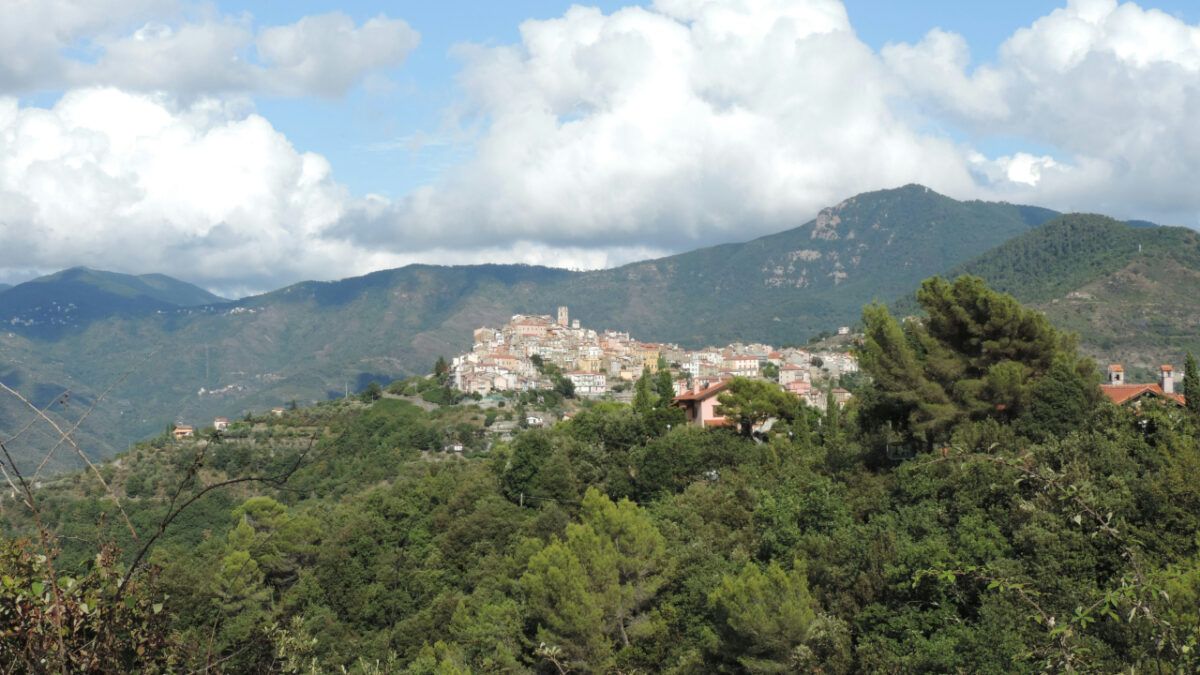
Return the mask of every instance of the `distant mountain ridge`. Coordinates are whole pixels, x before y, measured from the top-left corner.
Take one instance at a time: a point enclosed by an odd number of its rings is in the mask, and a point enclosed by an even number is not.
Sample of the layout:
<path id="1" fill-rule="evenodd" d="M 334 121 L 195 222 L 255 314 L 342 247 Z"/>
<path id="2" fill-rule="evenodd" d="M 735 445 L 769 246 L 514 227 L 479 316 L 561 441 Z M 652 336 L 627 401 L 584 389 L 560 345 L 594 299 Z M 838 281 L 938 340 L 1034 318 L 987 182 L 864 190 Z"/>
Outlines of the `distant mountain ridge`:
<path id="1" fill-rule="evenodd" d="M 982 277 L 993 287 L 1043 311 L 1056 326 L 1079 333 L 1083 350 L 1104 362 L 1123 363 L 1134 377 L 1150 378 L 1160 364 L 1175 361 L 1178 367 L 1187 351 L 1200 352 L 1200 244 L 1200 232 L 1188 228 L 1159 226 L 1143 221 L 1122 222 L 1095 214 L 1067 214 L 1054 219 L 946 272 L 948 279 L 964 272 Z"/>
<path id="2" fill-rule="evenodd" d="M 452 356 L 469 348 L 473 328 L 500 325 L 516 313 L 549 313 L 562 304 L 587 327 L 627 331 L 639 339 L 699 347 L 736 341 L 801 342 L 814 333 L 857 321 L 862 304 L 908 294 L 922 279 L 957 268 L 1010 241 L 1029 236 L 1059 213 L 1036 207 L 951 199 L 919 185 L 857 195 L 829 208 L 799 227 L 744 243 L 726 244 L 611 269 L 583 272 L 522 265 L 435 266 L 415 265 L 332 282 L 303 282 L 265 294 L 218 305 L 214 302 L 146 312 L 116 313 L 50 338 L 16 327 L 0 337 L 0 379 L 18 381 L 36 406 L 52 403 L 55 392 L 71 389 L 73 400 L 92 397 L 137 367 L 88 420 L 94 454 L 105 454 L 176 421 L 202 425 L 215 416 L 231 417 L 297 400 L 313 401 L 357 390 L 369 383 L 427 371 L 438 355 Z M 24 413 L 0 401 L 0 432 L 23 418 Z"/>
<path id="3" fill-rule="evenodd" d="M 44 338 L 56 337 L 71 329 L 80 329 L 93 321 L 115 316 L 137 316 L 170 309 L 225 303 L 229 301 L 198 287 L 162 274 L 132 275 L 75 267 L 29 281 L 0 291 L 0 321 L 26 334 Z"/>
<path id="4" fill-rule="evenodd" d="M 822 210 L 815 219 L 796 228 L 739 244 L 727 244 L 570 277 L 546 292 L 540 308 L 562 303 L 578 307 L 585 324 L 619 326 L 637 335 L 697 347 L 740 340 L 751 334 L 762 340 L 790 343 L 837 323 L 853 321 L 863 303 L 898 296 L 929 275 L 977 255 L 1059 214 L 1051 210 L 1000 203 L 958 202 L 917 184 L 863 194 Z"/>

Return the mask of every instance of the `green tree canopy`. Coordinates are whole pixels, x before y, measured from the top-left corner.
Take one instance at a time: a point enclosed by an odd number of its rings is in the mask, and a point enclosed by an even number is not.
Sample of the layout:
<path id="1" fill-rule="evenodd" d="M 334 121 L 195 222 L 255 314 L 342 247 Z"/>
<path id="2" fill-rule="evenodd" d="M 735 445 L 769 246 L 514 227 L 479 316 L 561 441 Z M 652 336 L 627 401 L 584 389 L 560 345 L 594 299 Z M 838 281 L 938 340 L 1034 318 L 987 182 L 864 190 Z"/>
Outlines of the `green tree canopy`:
<path id="1" fill-rule="evenodd" d="M 928 445 L 947 441 L 955 428 L 964 421 L 988 419 L 1012 420 L 1029 411 L 1032 384 L 1047 375 L 1057 362 L 1077 376 L 1058 378 L 1064 387 L 1074 387 L 1074 396 L 1095 403 L 1094 363 L 1077 355 L 1075 335 L 1057 332 L 1040 312 L 1024 308 L 1013 297 L 992 291 L 977 277 L 961 276 L 951 284 L 936 276 L 923 282 L 916 296 L 927 315 L 922 319 L 906 320 L 902 327 L 880 303 L 864 308 L 865 339 L 857 351 L 861 368 L 873 378 L 877 386 L 864 395 L 859 420 L 869 432 L 888 428 L 905 441 Z"/>
<path id="2" fill-rule="evenodd" d="M 780 389 L 778 385 L 766 381 L 735 377 L 728 382 L 724 391 L 719 394 L 716 412 L 735 422 L 742 435 L 749 436 L 755 426 L 775 417 L 789 423 L 803 413 L 803 402 L 796 396 Z"/>
<path id="3" fill-rule="evenodd" d="M 804 648 L 811 629 L 818 616 L 816 602 L 811 596 L 803 569 L 797 562 L 789 573 L 772 561 L 764 571 L 754 562 L 745 563 L 738 575 L 724 575 L 720 586 L 708 597 L 715 614 L 722 641 L 721 649 L 723 657 L 736 659 L 737 663 L 748 672 L 760 673 L 781 672 L 796 672 L 812 658 L 811 650 Z"/>
<path id="4" fill-rule="evenodd" d="M 648 639 L 661 629 L 660 622 L 646 616 L 646 611 L 667 579 L 667 551 L 664 539 L 642 509 L 628 499 L 614 502 L 594 488 L 589 489 L 583 500 L 581 522 L 567 526 L 565 540 L 555 539 L 532 557 L 520 582 L 530 611 L 537 621 L 537 640 L 559 650 L 572 666 L 588 672 L 604 672 L 611 664 L 614 652 L 642 639 Z"/>

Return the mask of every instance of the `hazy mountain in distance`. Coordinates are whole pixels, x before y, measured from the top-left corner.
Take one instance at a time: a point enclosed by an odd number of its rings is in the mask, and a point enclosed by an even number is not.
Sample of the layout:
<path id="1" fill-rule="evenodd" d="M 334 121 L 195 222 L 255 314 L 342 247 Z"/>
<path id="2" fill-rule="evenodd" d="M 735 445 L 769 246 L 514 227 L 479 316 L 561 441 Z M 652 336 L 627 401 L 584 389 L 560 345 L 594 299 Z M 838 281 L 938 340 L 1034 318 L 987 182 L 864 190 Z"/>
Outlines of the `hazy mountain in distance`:
<path id="1" fill-rule="evenodd" d="M 161 274 L 129 275 L 76 267 L 38 278 L 9 288 L 0 293 L 0 322 L 23 334 L 43 338 L 55 338 L 69 331 L 79 329 L 94 321 L 116 315 L 135 316 L 179 308 L 224 303 L 228 301 L 193 285 Z"/>

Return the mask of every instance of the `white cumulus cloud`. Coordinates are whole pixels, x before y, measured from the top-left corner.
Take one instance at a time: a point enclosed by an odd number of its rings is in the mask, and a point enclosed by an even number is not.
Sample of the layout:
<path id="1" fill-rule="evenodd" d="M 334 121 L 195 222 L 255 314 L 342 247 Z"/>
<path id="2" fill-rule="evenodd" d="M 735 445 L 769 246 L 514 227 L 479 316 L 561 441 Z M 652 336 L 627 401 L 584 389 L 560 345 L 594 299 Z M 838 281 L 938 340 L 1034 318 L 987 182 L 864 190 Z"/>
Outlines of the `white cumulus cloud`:
<path id="1" fill-rule="evenodd" d="M 412 262 L 531 262 L 573 267 L 605 266 L 722 241 L 742 240 L 801 224 L 822 208 L 856 193 L 917 182 L 957 198 L 997 199 L 1176 222 L 1194 222 L 1200 203 L 1192 178 L 1200 169 L 1200 29 L 1161 12 L 1107 0 L 1074 0 L 1012 34 L 994 59 L 974 65 L 966 39 L 936 27 L 916 44 L 893 44 L 876 53 L 857 38 L 842 5 L 834 0 L 663 0 L 610 13 L 576 5 L 556 19 L 524 22 L 517 45 L 461 46 L 462 128 L 474 134 L 467 157 L 436 181 L 395 200 L 349 192 L 322 156 L 299 151 L 252 107 L 252 93 L 333 95 L 362 74 L 401 60 L 418 38 L 405 23 L 382 18 L 357 25 L 342 15 L 309 17 L 289 26 L 263 29 L 244 17 L 149 21 L 137 12 L 109 22 L 81 10 L 58 43 L 92 30 L 114 37 L 95 41 L 97 59 L 57 65 L 60 78 L 108 84 L 70 90 L 53 108 L 20 107 L 14 99 L 0 99 L 0 271 L 85 264 L 125 271 L 165 271 L 221 289 L 263 289 L 303 278 L 334 278 Z M 0 88 L 40 69 L 0 56 Z M 182 84 L 169 89 L 165 72 Z"/>
<path id="2" fill-rule="evenodd" d="M 344 187 L 332 181 L 329 163 L 318 155 L 297 152 L 265 119 L 211 98 L 181 108 L 160 96 L 131 94 L 107 88 L 70 91 L 51 109 L 19 108 L 14 99 L 0 99 L 0 241 L 0 266 L 19 269 L 32 263 L 51 269 L 81 264 L 132 271 L 174 271 L 220 284 L 238 279 L 282 279 L 316 275 L 329 264 L 346 270 L 360 261 L 377 265 L 389 262 L 342 243 L 322 239 L 323 230 L 342 216 L 350 198 Z"/>
<path id="3" fill-rule="evenodd" d="M 671 0 L 646 8 L 628 8 L 609 14 L 577 5 L 559 19 L 523 23 L 520 45 L 464 48 L 460 83 L 487 127 L 475 145 L 473 158 L 439 183 L 405 197 L 376 216 L 348 224 L 347 235 L 399 250 L 449 240 L 465 245 L 495 244 L 512 239 L 532 239 L 554 245 L 627 246 L 634 242 L 674 250 L 775 231 L 803 223 L 821 207 L 859 191 L 917 181 L 951 193 L 970 192 L 974 181 L 960 150 L 947 139 L 919 133 L 891 112 L 890 97 L 900 95 L 878 57 L 855 36 L 841 4 L 828 0 L 757 2 L 710 2 Z"/>
<path id="4" fill-rule="evenodd" d="M 372 73 L 401 65 L 419 42 L 419 34 L 404 21 L 381 15 L 357 25 L 343 12 L 306 16 L 291 25 L 257 26 L 250 14 L 232 16 L 170 0 L 98 0 L 92 3 L 75 0 L 0 1 L 0 92 L 17 93 L 97 86 L 114 86 L 128 90 L 165 92 L 192 97 L 232 93 L 337 96 L 362 83 Z"/>
<path id="5" fill-rule="evenodd" d="M 998 59 L 969 71 L 969 53 L 962 37 L 934 29 L 918 45 L 892 45 L 881 51 L 886 64 L 933 119 L 958 126 L 981 138 L 993 134 L 1026 141 L 1039 148 L 1054 148 L 1054 163 L 1071 171 L 1008 174 L 1008 180 L 1029 185 L 1016 196 L 1059 208 L 1112 212 L 1116 215 L 1152 217 L 1193 224 L 1200 209 L 1200 194 L 1189 179 L 1200 170 L 1200 132 L 1194 120 L 1200 118 L 1200 29 L 1164 12 L 1114 0 L 1072 0 L 1065 6 L 1018 30 L 1001 46 Z M 1022 162 L 1019 155 L 997 160 Z"/>

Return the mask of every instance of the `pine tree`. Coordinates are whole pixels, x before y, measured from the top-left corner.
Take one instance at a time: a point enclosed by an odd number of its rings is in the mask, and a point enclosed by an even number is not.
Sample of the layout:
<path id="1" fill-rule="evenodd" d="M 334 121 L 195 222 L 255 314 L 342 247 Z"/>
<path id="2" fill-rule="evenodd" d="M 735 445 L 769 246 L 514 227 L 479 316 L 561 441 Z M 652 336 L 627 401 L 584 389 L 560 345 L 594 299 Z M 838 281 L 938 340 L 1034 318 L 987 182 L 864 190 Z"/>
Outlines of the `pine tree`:
<path id="1" fill-rule="evenodd" d="M 809 652 L 799 647 L 812 638 L 810 630 L 818 616 L 816 601 L 812 598 L 802 564 L 798 561 L 794 563 L 790 572 L 784 570 L 777 561 L 772 561 L 765 570 L 753 562 L 747 562 L 737 575 L 723 575 L 720 586 L 709 595 L 709 604 L 718 620 L 716 625 L 721 639 L 721 653 L 723 658 L 733 659 L 748 672 L 781 672 L 801 670 L 799 660 Z"/>
<path id="2" fill-rule="evenodd" d="M 519 582 L 532 618 L 537 622 L 537 641 L 559 647 L 567 662 L 584 672 L 604 672 L 611 669 L 614 650 L 626 648 L 666 630 L 661 618 L 649 611 L 659 590 L 667 582 L 667 542 L 643 509 L 625 498 L 615 503 L 592 486 L 584 496 L 579 523 L 566 526 L 565 540 L 556 537 L 540 551 L 534 554 Z"/>
<path id="3" fill-rule="evenodd" d="M 1010 296 L 990 290 L 979 277 L 961 276 L 951 284 L 935 276 L 923 282 L 916 297 L 927 315 L 923 321 L 906 322 L 902 328 L 881 304 L 865 307 L 863 313 L 866 335 L 858 351 L 861 369 L 872 377 L 876 386 L 862 395 L 858 420 L 865 430 L 878 433 L 888 428 L 900 433 L 905 442 L 916 442 L 930 447 L 947 441 L 955 428 L 963 422 L 990 418 L 1005 422 L 1021 416 L 1029 405 L 1031 384 L 1043 378 L 1057 360 L 1064 360 L 1068 367 L 1081 373 L 1095 369 L 1092 361 L 1078 357 L 1075 336 L 1056 331 L 1041 313 L 1024 308 Z"/>
<path id="4" fill-rule="evenodd" d="M 800 399 L 783 391 L 776 385 L 760 380 L 736 377 L 728 381 L 724 392 L 719 395 L 716 412 L 735 422 L 741 435 L 750 436 L 754 428 L 771 418 L 777 418 L 785 424 L 789 424 L 803 413 L 803 406 Z"/>

